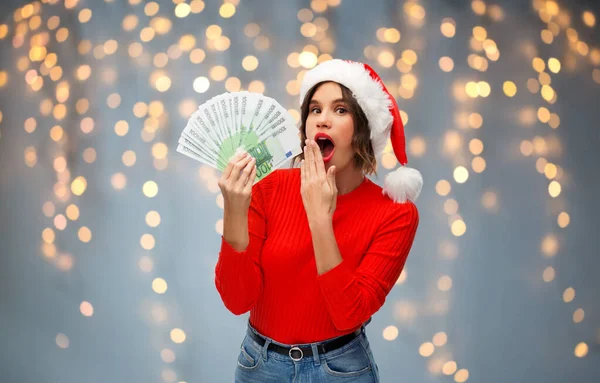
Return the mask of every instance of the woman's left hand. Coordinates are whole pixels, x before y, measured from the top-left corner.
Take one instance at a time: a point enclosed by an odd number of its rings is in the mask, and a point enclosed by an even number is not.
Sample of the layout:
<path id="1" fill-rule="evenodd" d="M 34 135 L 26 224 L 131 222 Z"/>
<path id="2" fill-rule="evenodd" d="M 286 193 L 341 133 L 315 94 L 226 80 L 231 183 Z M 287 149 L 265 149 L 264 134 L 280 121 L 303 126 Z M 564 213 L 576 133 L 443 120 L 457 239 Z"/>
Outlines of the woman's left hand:
<path id="1" fill-rule="evenodd" d="M 308 221 L 311 226 L 318 224 L 331 222 L 336 207 L 337 193 L 337 189 L 335 179 L 335 166 L 330 167 L 326 173 L 323 160 L 319 146 L 313 141 L 307 138 L 304 150 L 304 160 L 301 167 L 301 193 L 303 202 L 307 215 Z"/>

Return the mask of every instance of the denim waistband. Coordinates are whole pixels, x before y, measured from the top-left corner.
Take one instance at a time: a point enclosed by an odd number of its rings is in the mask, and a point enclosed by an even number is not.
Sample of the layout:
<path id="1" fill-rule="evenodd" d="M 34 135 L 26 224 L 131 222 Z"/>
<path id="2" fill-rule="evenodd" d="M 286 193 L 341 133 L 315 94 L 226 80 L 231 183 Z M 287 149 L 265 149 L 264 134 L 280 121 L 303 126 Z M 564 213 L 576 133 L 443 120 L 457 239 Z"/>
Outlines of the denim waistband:
<path id="1" fill-rule="evenodd" d="M 339 338 L 337 337 L 316 342 L 297 344 L 288 344 L 279 342 L 262 334 L 252 326 L 248 319 L 248 326 L 247 331 L 248 333 L 253 332 L 263 338 L 269 341 L 269 343 L 273 343 L 281 346 L 290 347 L 294 346 L 301 347 L 305 346 L 308 347 L 315 345 L 325 344 L 333 340 Z M 367 325 L 371 322 L 372 318 L 369 318 L 366 322 L 361 325 L 361 332 L 364 333 Z"/>

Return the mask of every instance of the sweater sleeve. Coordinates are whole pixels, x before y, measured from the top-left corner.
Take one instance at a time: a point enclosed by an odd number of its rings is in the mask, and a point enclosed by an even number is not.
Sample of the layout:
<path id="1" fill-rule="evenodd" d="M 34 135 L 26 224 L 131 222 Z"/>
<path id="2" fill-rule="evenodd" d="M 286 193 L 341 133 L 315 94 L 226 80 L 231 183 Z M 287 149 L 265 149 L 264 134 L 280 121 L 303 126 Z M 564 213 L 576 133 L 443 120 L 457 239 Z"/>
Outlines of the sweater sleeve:
<path id="1" fill-rule="evenodd" d="M 226 308 L 237 316 L 250 311 L 261 295 L 263 287 L 263 276 L 261 266 L 260 257 L 263 244 L 266 238 L 266 231 L 267 213 L 265 207 L 265 203 L 276 184 L 276 171 L 272 173 L 253 186 L 251 203 L 248 214 L 249 243 L 245 251 L 236 251 L 221 235 L 221 247 L 218 260 L 215 269 L 215 285 Z"/>
<path id="2" fill-rule="evenodd" d="M 405 264 L 408 255 L 413 243 L 419 221 L 418 211 L 414 203 L 407 203 L 397 207 L 390 212 L 377 232 L 366 253 L 357 268 L 353 269 L 347 262 L 343 261 L 337 266 L 318 277 L 320 288 L 330 314 L 337 329 L 341 331 L 354 329 L 363 323 L 379 310 L 384 303 L 387 295 L 395 284 Z"/>

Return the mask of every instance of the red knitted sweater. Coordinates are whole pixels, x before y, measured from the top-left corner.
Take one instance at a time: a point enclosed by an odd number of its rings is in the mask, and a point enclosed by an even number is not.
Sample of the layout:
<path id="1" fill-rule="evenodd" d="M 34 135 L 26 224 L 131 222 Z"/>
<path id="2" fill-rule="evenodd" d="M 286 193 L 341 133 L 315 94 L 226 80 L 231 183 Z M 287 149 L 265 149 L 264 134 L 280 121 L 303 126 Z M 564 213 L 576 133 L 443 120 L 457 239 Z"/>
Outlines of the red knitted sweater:
<path id="1" fill-rule="evenodd" d="M 352 332 L 379 310 L 400 275 L 412 245 L 419 222 L 418 210 L 413 203 L 396 204 L 382 193 L 381 187 L 366 178 L 355 190 L 338 197 L 333 219 L 334 233 L 343 261 L 336 267 L 318 276 L 311 235 L 300 192 L 300 169 L 284 169 L 274 171 L 254 186 L 249 214 L 250 243 L 244 252 L 237 252 L 222 238 L 221 249 L 215 271 L 216 287 L 227 309 L 238 316 L 250 310 L 250 322 L 260 333 L 280 343 L 297 344 L 321 341 Z"/>

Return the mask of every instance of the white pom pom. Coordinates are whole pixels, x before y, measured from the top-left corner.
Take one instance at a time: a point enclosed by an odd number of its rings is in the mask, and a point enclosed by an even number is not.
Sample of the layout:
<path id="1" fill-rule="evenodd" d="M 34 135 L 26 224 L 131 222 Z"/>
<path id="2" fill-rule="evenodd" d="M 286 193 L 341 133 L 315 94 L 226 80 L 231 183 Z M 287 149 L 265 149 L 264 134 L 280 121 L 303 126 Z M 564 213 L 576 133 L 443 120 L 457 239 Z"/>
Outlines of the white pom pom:
<path id="1" fill-rule="evenodd" d="M 405 203 L 407 200 L 415 202 L 422 189 L 423 181 L 421 173 L 416 169 L 400 166 L 398 169 L 388 174 L 385 179 L 383 193 L 389 196 L 393 200 L 398 203 Z"/>

